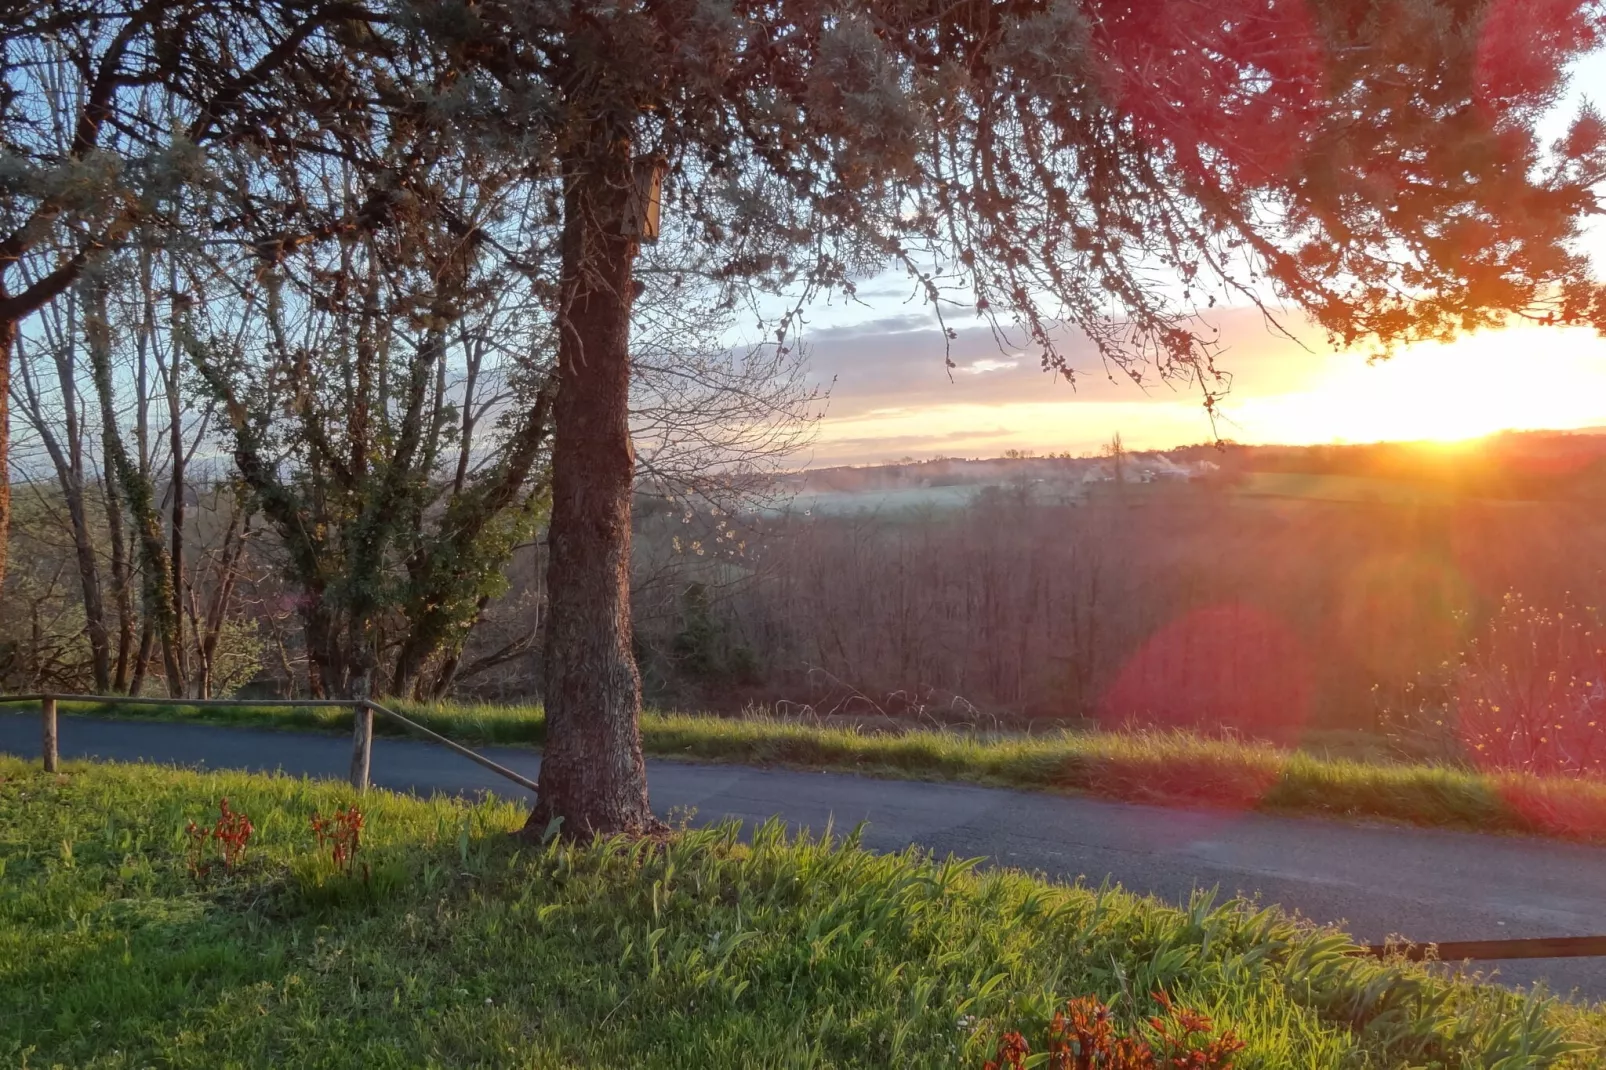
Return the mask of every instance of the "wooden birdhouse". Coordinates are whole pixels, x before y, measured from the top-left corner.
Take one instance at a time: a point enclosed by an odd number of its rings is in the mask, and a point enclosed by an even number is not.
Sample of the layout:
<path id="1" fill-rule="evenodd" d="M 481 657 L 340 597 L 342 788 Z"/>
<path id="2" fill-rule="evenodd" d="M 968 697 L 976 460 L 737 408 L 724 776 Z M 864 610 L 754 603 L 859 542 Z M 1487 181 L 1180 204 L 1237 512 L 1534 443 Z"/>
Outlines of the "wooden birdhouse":
<path id="1" fill-rule="evenodd" d="M 654 154 L 637 158 L 633 164 L 634 178 L 633 211 L 631 216 L 634 226 L 634 236 L 645 243 L 655 243 L 659 237 L 662 185 L 668 170 L 668 161 L 663 156 Z"/>

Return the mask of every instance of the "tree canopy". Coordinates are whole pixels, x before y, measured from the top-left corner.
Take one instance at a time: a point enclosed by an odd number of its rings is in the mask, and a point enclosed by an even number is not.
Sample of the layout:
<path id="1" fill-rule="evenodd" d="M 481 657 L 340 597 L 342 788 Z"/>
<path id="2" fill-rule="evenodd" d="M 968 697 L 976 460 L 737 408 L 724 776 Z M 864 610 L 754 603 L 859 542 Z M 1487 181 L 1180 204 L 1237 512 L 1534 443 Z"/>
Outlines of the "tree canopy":
<path id="1" fill-rule="evenodd" d="M 638 155 L 660 154 L 671 163 L 664 214 L 691 241 L 719 251 L 719 277 L 746 282 L 850 287 L 870 266 L 903 260 L 927 283 L 940 307 L 973 308 L 1001 325 L 1026 324 L 1051 367 L 1064 367 L 1061 325 L 1075 327 L 1122 365 L 1147 356 L 1198 368 L 1208 350 L 1193 321 L 1194 298 L 1287 299 L 1342 343 L 1387 346 L 1502 322 L 1508 314 L 1569 323 L 1606 315 L 1584 258 L 1568 245 L 1595 202 L 1606 159 L 1599 114 L 1584 109 L 1559 146 L 1540 144 L 1537 121 L 1560 97 L 1567 61 L 1599 42 L 1602 7 L 1573 0 L 1352 0 L 1317 4 L 1302 0 L 1018 0 L 717 3 L 667 0 L 640 4 L 495 3 L 429 6 L 427 27 L 476 78 L 495 77 L 503 116 L 531 133 L 530 147 L 556 175 L 580 124 L 606 114 Z"/>
<path id="2" fill-rule="evenodd" d="M 0 291 L 0 336 L 100 254 L 175 200 L 169 186 L 83 179 L 97 171 L 203 174 L 197 186 L 232 207 L 185 218 L 246 244 L 259 281 L 294 276 L 310 309 L 366 300 L 364 264 L 389 264 L 388 317 L 422 316 L 407 344 L 427 357 L 430 331 L 452 329 L 489 290 L 517 282 L 551 331 L 551 510 L 545 693 L 550 726 L 535 828 L 561 818 L 573 833 L 649 826 L 626 578 L 636 463 L 631 437 L 632 329 L 646 285 L 635 267 L 644 240 L 677 252 L 675 278 L 728 310 L 757 292 L 783 298 L 761 322 L 785 351 L 808 299 L 899 264 L 943 322 L 978 315 L 1009 345 L 1022 332 L 1048 369 L 1074 380 L 1073 346 L 1087 338 L 1113 373 L 1188 377 L 1214 405 L 1224 379 L 1205 309 L 1227 300 L 1314 320 L 1338 346 L 1388 348 L 1514 320 L 1606 325 L 1606 297 L 1576 242 L 1606 176 L 1606 124 L 1586 105 L 1552 145 L 1540 125 L 1561 98 L 1568 62 L 1601 42 L 1606 6 L 1591 0 L 401 0 L 389 5 L 157 0 L 74 7 L 8 21 L 1 282 L 28 277 L 27 301 Z M 341 583 L 362 585 L 364 552 L 419 499 L 417 414 L 429 408 L 429 361 L 417 361 L 392 398 L 408 399 L 378 479 L 391 490 L 354 512 Z M 269 501 L 287 485 L 261 467 L 272 428 L 245 417 L 216 353 L 197 346 L 196 360 L 235 415 L 237 457 Z M 36 130 L 51 83 L 33 57 L 56 50 L 79 101 L 74 134 Z M 302 413 L 352 410 L 361 435 L 361 394 L 305 391 Z M 517 188 L 516 209 L 477 219 L 475 191 Z M 315 427 L 292 444 L 332 465 L 347 444 L 320 445 Z M 446 566 L 455 621 L 473 593 Z M 516 468 L 521 434 L 510 435 L 502 464 Z"/>

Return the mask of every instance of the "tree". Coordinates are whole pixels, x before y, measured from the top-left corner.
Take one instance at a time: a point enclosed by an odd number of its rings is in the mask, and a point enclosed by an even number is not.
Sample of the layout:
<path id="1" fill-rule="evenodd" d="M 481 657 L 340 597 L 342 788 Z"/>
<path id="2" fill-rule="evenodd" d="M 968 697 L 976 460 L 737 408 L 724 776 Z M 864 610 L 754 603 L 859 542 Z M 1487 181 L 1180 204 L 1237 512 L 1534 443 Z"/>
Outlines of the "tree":
<path id="1" fill-rule="evenodd" d="M 330 146 L 322 161 L 291 155 L 266 167 L 248 154 L 230 162 L 232 213 L 251 222 L 240 255 L 193 279 L 215 299 L 195 302 L 181 334 L 195 366 L 228 411 L 233 459 L 284 550 L 285 572 L 298 590 L 314 691 L 321 694 L 414 693 L 429 659 L 445 646 L 458 646 L 491 592 L 512 546 L 532 533 L 544 505 L 544 457 L 551 405 L 546 375 L 549 328 L 539 300 L 540 280 L 514 269 L 491 247 L 522 228 L 512 176 L 457 146 L 446 127 L 397 115 L 376 128 L 349 124 L 286 131 L 287 138 Z M 234 294 L 218 293 L 233 278 Z"/>
<path id="2" fill-rule="evenodd" d="M 110 636 L 106 621 L 99 563 L 95 550 L 95 533 L 87 495 L 89 465 L 85 462 L 85 437 L 76 366 L 75 309 L 69 302 L 64 309 L 49 309 L 63 314 L 44 317 L 43 332 L 55 374 L 55 405 L 51 405 L 41 360 L 30 360 L 24 349 L 24 338 L 18 338 L 14 355 L 17 359 L 12 389 L 20 404 L 21 414 L 39 440 L 54 469 L 63 500 L 75 554 L 95 693 L 109 693 L 113 680 Z M 119 661 L 126 661 L 127 649 L 121 649 Z"/>
<path id="3" fill-rule="evenodd" d="M 69 290 L 106 251 L 117 247 L 134 227 L 172 222 L 167 212 L 180 192 L 206 178 L 202 148 L 252 130 L 287 108 L 318 109 L 337 97 L 346 80 L 336 76 L 349 45 L 376 16 L 358 4 L 332 0 L 60 0 L 47 4 L 7 4 L 0 13 L 0 263 L 0 580 L 4 579 L 10 514 L 9 445 L 9 383 L 14 349 L 21 323 Z"/>
<path id="4" fill-rule="evenodd" d="M 1353 0 L 1314 7 L 1299 0 L 1013 0 L 709 3 L 664 0 L 625 5 L 533 1 L 419 6 L 416 24 L 497 94 L 487 114 L 524 132 L 533 167 L 562 192 L 562 224 L 547 670 L 548 739 L 534 829 L 561 817 L 570 833 L 638 829 L 651 825 L 636 722 L 639 696 L 625 596 L 633 463 L 626 415 L 633 264 L 657 200 L 666 230 L 708 252 L 723 283 L 810 293 L 901 262 L 939 313 L 967 306 L 1002 331 L 1022 328 L 1047 367 L 1071 377 L 1065 340 L 1087 336 L 1113 368 L 1140 377 L 1146 367 L 1199 381 L 1210 404 L 1221 388 L 1209 334 L 1192 315 L 1206 294 L 1292 301 L 1342 343 L 1387 346 L 1521 317 L 1606 322 L 1606 306 L 1570 243 L 1606 163 L 1599 118 L 1585 111 L 1558 153 L 1546 153 L 1533 133 L 1539 112 L 1556 98 L 1564 61 L 1599 38 L 1600 6 L 1565 1 Z M 783 312 L 772 325 L 783 337 L 795 318 Z"/>

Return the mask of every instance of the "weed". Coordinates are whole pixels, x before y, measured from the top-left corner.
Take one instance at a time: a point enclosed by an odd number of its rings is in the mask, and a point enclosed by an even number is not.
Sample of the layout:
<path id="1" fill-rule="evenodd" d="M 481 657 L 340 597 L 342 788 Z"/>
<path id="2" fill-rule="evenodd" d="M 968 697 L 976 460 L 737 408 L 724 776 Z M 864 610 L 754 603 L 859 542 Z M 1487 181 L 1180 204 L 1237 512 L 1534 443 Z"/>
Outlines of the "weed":
<path id="1" fill-rule="evenodd" d="M 1043 1065 L 1048 1070 L 1231 1070 L 1234 1056 L 1246 1047 L 1229 1029 L 1215 1036 L 1213 1020 L 1197 1011 L 1176 1007 L 1162 990 L 1153 995 L 1163 1013 L 1148 1017 L 1149 1041 L 1121 1029 L 1109 1007 L 1095 997 L 1086 996 L 1069 1000 L 1062 1011 L 1056 1011 L 1047 1028 L 1044 1050 L 1033 1058 L 1029 1043 L 1018 1030 L 1001 1035 L 994 1058 L 984 1063 L 984 1070 L 1022 1070 Z"/>
<path id="2" fill-rule="evenodd" d="M 185 826 L 187 870 L 192 878 L 197 879 L 204 877 L 211 867 L 205 856 L 207 847 L 210 841 L 211 827 L 201 826 L 192 820 Z"/>
<path id="3" fill-rule="evenodd" d="M 210 871 L 211 864 L 205 857 L 208 842 L 217 844 L 226 871 L 233 871 L 243 859 L 255 829 L 249 817 L 244 813 L 231 810 L 227 796 L 219 800 L 219 819 L 210 827 L 197 825 L 192 819 L 185 827 L 187 868 L 193 878 L 200 879 Z"/>
<path id="4" fill-rule="evenodd" d="M 354 803 L 347 808 L 337 809 L 331 817 L 325 818 L 315 811 L 311 818 L 311 825 L 320 848 L 330 847 L 333 864 L 341 873 L 349 875 L 361 846 L 361 837 L 365 817 Z"/>

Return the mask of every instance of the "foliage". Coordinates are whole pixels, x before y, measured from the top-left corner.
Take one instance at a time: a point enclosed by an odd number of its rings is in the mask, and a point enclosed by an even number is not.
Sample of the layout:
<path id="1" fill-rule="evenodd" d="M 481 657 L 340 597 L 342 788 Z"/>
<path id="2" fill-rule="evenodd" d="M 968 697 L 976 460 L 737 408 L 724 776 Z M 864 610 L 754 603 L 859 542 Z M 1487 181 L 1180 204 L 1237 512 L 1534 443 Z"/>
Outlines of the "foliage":
<path id="1" fill-rule="evenodd" d="M 740 835 L 734 825 L 654 840 L 532 844 L 507 836 L 525 816 L 510 805 L 368 793 L 362 803 L 373 882 L 351 896 L 326 895 L 308 861 L 307 816 L 349 806 L 349 788 L 286 778 L 111 765 L 69 765 L 61 778 L 0 757 L 0 1061 L 29 1065 L 120 1066 L 628 1065 L 644 1067 L 790 1065 L 980 1065 L 1006 1027 L 1045 1028 L 1070 993 L 1120 991 L 1119 1024 L 1130 1032 L 1166 1009 L 1144 993 L 1163 989 L 1181 1006 L 1196 1007 L 1244 1043 L 1238 1070 L 1396 1066 L 1587 1067 L 1606 1031 L 1600 1012 L 1438 977 L 1418 966 L 1348 956 L 1349 940 L 1240 903 L 1173 909 L 1117 891 L 1069 887 L 910 852 L 877 856 L 839 839 L 789 838 L 777 823 Z M 254 864 L 226 885 L 198 889 L 184 872 L 183 814 L 222 793 L 257 817 Z"/>
<path id="2" fill-rule="evenodd" d="M 1535 134 L 1536 115 L 1557 96 L 1566 61 L 1597 41 L 1601 11 L 1595 4 L 1547 3 L 1527 21 L 1511 3 L 1350 2 L 1321 6 L 1248 0 L 1143 5 L 1059 2 L 1019 9 L 876 0 L 828 13 L 812 1 L 711 8 L 686 0 L 597 21 L 565 4 L 419 6 L 419 22 L 437 43 L 478 60 L 474 74 L 548 157 L 553 175 L 588 149 L 576 126 L 616 124 L 640 154 L 659 153 L 669 162 L 663 213 L 673 231 L 707 251 L 737 285 L 840 287 L 879 262 L 907 265 L 915 292 L 1026 333 L 1048 366 L 1070 373 L 1067 326 L 1135 377 L 1149 364 L 1221 391 L 1208 333 L 1191 319 L 1194 303 L 1221 293 L 1256 302 L 1269 286 L 1347 344 L 1443 336 L 1516 313 L 1572 321 L 1590 316 L 1596 292 L 1583 257 L 1567 248 L 1606 148 L 1590 112 L 1555 152 Z M 585 77 L 568 73 L 603 54 L 607 67 Z M 1160 269 L 1185 289 L 1156 284 Z"/>
<path id="3" fill-rule="evenodd" d="M 320 849 L 328 845 L 335 868 L 346 875 L 350 873 L 361 847 L 361 836 L 364 820 L 362 813 L 355 804 L 348 807 L 337 809 L 331 817 L 325 818 L 315 811 L 310 820 L 312 829 Z"/>
<path id="4" fill-rule="evenodd" d="M 233 871 L 243 859 L 255 829 L 249 817 L 244 813 L 231 810 L 226 796 L 219 800 L 219 817 L 212 826 L 197 825 L 193 820 L 187 823 L 184 830 L 187 843 L 186 862 L 189 873 L 197 879 L 209 873 L 211 863 L 204 858 L 208 842 L 216 844 L 226 871 Z"/>
<path id="5" fill-rule="evenodd" d="M 9 416 L 11 364 L 20 322 L 49 305 L 80 280 L 106 250 L 120 247 L 135 231 L 172 227 L 172 210 L 190 188 L 206 185 L 205 146 L 256 128 L 263 115 L 296 110 L 284 90 L 299 84 L 318 99 L 339 82 L 323 65 L 332 29 L 349 14 L 342 5 L 290 0 L 202 0 L 161 6 L 64 0 L 48 5 L 9 5 L 0 11 L 0 60 L 6 90 L 0 97 L 0 137 L 7 148 L 0 169 L 0 446 L 0 580 L 4 579 L 10 513 Z M 278 80 L 285 67 L 293 67 L 298 78 Z"/>
<path id="6" fill-rule="evenodd" d="M 759 669 L 755 655 L 751 648 L 733 639 L 724 623 L 713 613 L 706 585 L 693 581 L 681 595 L 681 628 L 674 636 L 671 649 L 678 670 L 695 680 L 712 682 L 753 683 L 758 679 Z"/>
<path id="7" fill-rule="evenodd" d="M 669 758 L 846 771 L 870 776 L 953 781 L 1082 794 L 1158 805 L 1215 806 L 1351 818 L 1378 818 L 1422 825 L 1511 832 L 1606 842 L 1606 786 L 1572 778 L 1484 772 L 1450 765 L 1336 758 L 1316 752 L 1175 732 L 1053 732 L 1037 735 L 922 730 L 874 733 L 761 716 L 737 719 L 648 711 L 640 720 L 644 751 Z M 435 705 L 400 707 L 423 725 L 465 743 L 542 745 L 546 729 L 543 712 L 534 707 Z M 111 707 L 76 707 L 80 712 L 243 725 L 350 732 L 351 716 L 346 710 L 276 708 Z M 402 735 L 403 730 L 377 717 L 375 732 Z"/>
<path id="8" fill-rule="evenodd" d="M 1068 1000 L 1063 1011 L 1056 1011 L 1048 1027 L 1044 1050 L 1033 1058 L 1029 1042 L 1020 1032 L 1009 1032 L 1000 1037 L 996 1057 L 984 1064 L 984 1070 L 1020 1070 L 1040 1066 L 1052 1070 L 1232 1070 L 1233 1056 L 1245 1047 L 1229 1029 L 1216 1037 L 1211 1019 L 1199 1012 L 1176 1006 L 1163 991 L 1152 994 L 1161 1011 L 1147 1020 L 1153 1042 L 1119 1032 L 1110 1008 L 1096 997 L 1086 996 Z"/>
<path id="9" fill-rule="evenodd" d="M 231 697 L 240 688 L 256 677 L 262 668 L 265 645 L 256 620 L 232 616 L 222 618 L 216 633 L 212 664 L 211 695 L 218 697 Z"/>
<path id="10" fill-rule="evenodd" d="M 16 497 L 13 515 L 14 535 L 11 548 L 12 567 L 4 590 L 5 611 L 0 613 L 0 686 L 11 691 L 30 691 L 54 688 L 75 690 L 90 680 L 91 651 L 85 634 L 83 609 L 67 579 L 65 562 L 59 555 L 49 522 L 60 506 L 59 497 L 48 487 L 30 487 Z"/>

